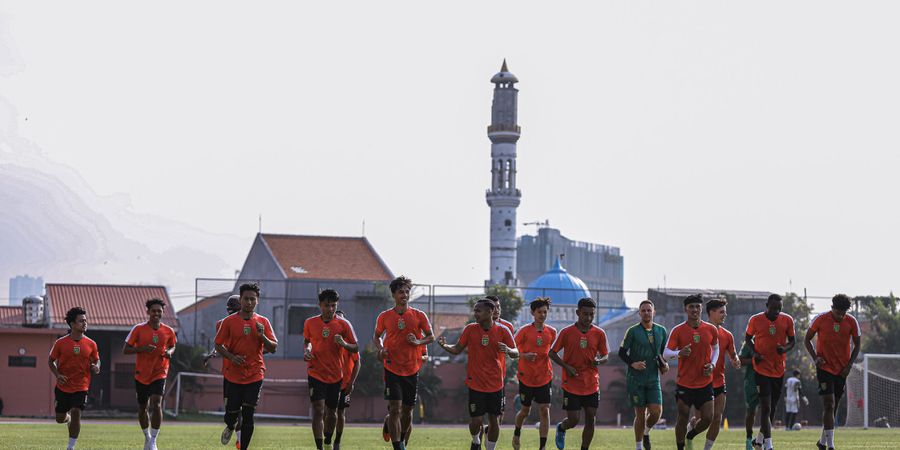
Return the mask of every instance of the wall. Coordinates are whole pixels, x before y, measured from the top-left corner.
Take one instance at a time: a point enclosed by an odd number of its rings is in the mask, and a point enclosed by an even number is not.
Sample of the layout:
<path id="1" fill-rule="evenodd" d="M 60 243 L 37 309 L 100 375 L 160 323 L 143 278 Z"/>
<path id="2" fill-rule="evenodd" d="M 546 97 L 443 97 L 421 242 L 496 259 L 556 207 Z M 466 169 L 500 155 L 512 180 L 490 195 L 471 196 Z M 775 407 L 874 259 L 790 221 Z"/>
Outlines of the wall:
<path id="1" fill-rule="evenodd" d="M 0 328 L 0 381 L 0 397 L 4 402 L 3 416 L 53 417 L 55 380 L 48 366 L 48 355 L 55 341 L 60 335 L 58 331 L 44 328 L 35 329 L 21 328 Z M 36 367 L 8 367 L 8 356 L 19 356 L 19 348 L 25 348 L 25 356 L 36 357 Z"/>

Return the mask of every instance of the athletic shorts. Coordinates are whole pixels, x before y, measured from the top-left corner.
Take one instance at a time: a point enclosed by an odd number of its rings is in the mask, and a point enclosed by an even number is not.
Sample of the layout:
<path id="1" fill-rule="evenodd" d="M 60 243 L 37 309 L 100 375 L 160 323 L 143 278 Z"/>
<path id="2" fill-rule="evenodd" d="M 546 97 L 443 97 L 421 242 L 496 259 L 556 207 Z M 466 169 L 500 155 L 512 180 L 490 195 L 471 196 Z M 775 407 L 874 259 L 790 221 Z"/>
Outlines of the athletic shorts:
<path id="1" fill-rule="evenodd" d="M 836 402 L 841 398 L 845 390 L 846 382 L 846 378 L 839 375 L 835 375 L 819 368 L 816 369 L 816 375 L 819 386 L 818 395 L 826 395 L 833 394 Z"/>
<path id="2" fill-rule="evenodd" d="M 351 396 L 346 394 L 343 390 L 341 390 L 338 402 L 337 409 L 340 410 L 346 409 L 350 407 L 350 404 Z"/>
<path id="3" fill-rule="evenodd" d="M 149 384 L 143 384 L 136 380 L 135 381 L 135 387 L 137 400 L 139 405 L 143 405 L 147 403 L 150 396 L 154 395 L 163 396 L 165 389 L 166 379 L 163 378 L 152 382 Z"/>
<path id="4" fill-rule="evenodd" d="M 235 412 L 240 410 L 242 406 L 247 405 L 252 407 L 256 407 L 259 401 L 263 379 L 257 382 L 246 384 L 239 384 L 226 381 L 225 407 L 227 411 Z"/>
<path id="5" fill-rule="evenodd" d="M 482 392 L 468 389 L 468 404 L 470 417 L 478 417 L 487 414 L 497 416 L 501 415 L 505 406 L 505 396 L 503 390 L 492 392 Z"/>
<path id="6" fill-rule="evenodd" d="M 57 386 L 55 389 L 55 413 L 66 413 L 74 408 L 84 410 L 86 402 L 88 391 L 83 391 L 71 393 L 62 392 Z"/>
<path id="7" fill-rule="evenodd" d="M 310 376 L 308 378 L 308 386 L 310 401 L 313 402 L 324 400 L 326 407 L 333 410 L 338 408 L 341 395 L 341 389 L 342 381 L 338 381 L 334 383 L 326 383 Z"/>
<path id="8" fill-rule="evenodd" d="M 773 410 L 781 395 L 783 384 L 783 377 L 769 377 L 762 375 L 757 372 L 756 377 L 757 389 L 761 397 L 769 396 L 772 400 L 772 404 Z"/>
<path id="9" fill-rule="evenodd" d="M 685 404 L 694 407 L 699 410 L 707 402 L 714 400 L 714 391 L 711 383 L 706 386 L 699 388 L 688 388 L 678 385 L 676 387 L 675 398 Z"/>
<path id="10" fill-rule="evenodd" d="M 598 392 L 586 395 L 579 395 L 568 392 L 563 389 L 563 409 L 567 411 L 575 411 L 580 410 L 583 408 L 597 408 L 599 403 L 599 396 Z"/>
<path id="11" fill-rule="evenodd" d="M 713 387 L 713 394 L 714 398 L 716 398 L 720 395 L 722 395 L 727 394 L 727 390 L 726 385 L 724 385 L 717 387 Z"/>
<path id="12" fill-rule="evenodd" d="M 626 386 L 630 407 L 645 407 L 652 404 L 662 405 L 662 393 L 659 381 L 655 382 L 646 383 L 627 381 Z"/>
<path id="13" fill-rule="evenodd" d="M 755 381 L 745 379 L 744 384 L 744 394 L 745 406 L 747 409 L 751 409 L 755 410 L 759 404 L 759 395 Z M 748 369 L 752 371 L 752 368 Z"/>
<path id="14" fill-rule="evenodd" d="M 549 404 L 551 401 L 551 382 L 539 387 L 533 387 L 527 386 L 519 381 L 519 393 L 521 405 L 530 407 L 533 401 L 542 404 Z"/>
<path id="15" fill-rule="evenodd" d="M 417 398 L 417 389 L 418 373 L 407 376 L 401 376 L 396 374 L 386 369 L 384 371 L 384 379 L 385 385 L 384 400 L 402 400 L 403 405 L 411 406 L 415 405 Z"/>

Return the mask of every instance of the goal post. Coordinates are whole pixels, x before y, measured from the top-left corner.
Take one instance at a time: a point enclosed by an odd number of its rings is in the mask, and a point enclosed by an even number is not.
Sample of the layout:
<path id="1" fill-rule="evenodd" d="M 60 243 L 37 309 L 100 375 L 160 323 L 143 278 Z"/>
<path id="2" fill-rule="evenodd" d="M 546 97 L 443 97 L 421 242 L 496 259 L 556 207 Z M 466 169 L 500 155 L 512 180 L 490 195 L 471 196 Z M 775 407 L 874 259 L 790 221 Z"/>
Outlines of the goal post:
<path id="1" fill-rule="evenodd" d="M 847 414 L 845 426 L 855 426 L 867 429 L 871 426 L 878 427 L 890 427 L 900 425 L 900 410 L 897 406 L 900 402 L 900 354 L 877 354 L 869 353 L 863 355 L 862 362 L 854 364 L 847 380 Z"/>
<path id="2" fill-rule="evenodd" d="M 166 408 L 165 413 L 173 417 L 185 412 L 209 415 L 224 415 L 223 386 L 223 378 L 222 374 L 187 372 L 179 372 L 164 398 L 170 400 L 174 407 L 170 410 Z M 255 416 L 261 418 L 299 420 L 311 420 L 311 406 L 308 400 L 308 381 L 304 379 L 265 378 L 260 394 L 260 403 Z"/>

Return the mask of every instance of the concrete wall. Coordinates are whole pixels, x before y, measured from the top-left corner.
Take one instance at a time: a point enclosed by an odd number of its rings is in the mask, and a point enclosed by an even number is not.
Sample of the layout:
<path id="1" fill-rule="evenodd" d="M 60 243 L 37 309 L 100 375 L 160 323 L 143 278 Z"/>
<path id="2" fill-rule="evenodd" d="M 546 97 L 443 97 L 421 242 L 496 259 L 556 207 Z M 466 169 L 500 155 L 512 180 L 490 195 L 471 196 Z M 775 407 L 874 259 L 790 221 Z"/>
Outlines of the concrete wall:
<path id="1" fill-rule="evenodd" d="M 0 328 L 0 367 L 0 398 L 4 403 L 3 416 L 49 417 L 54 415 L 54 392 L 55 380 L 48 367 L 48 355 L 59 334 L 54 330 L 44 329 Z M 24 356 L 36 357 L 36 367 L 9 367 L 7 358 L 19 356 L 19 349 L 24 349 Z"/>

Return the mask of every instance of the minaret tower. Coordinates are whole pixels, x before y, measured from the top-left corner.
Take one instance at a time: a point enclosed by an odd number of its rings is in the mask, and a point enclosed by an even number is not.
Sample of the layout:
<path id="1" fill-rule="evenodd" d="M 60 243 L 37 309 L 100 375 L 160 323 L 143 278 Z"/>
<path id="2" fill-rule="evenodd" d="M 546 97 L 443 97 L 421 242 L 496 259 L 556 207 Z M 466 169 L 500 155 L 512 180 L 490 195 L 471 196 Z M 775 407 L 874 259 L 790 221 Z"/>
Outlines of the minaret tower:
<path id="1" fill-rule="evenodd" d="M 521 193 L 516 187 L 516 144 L 520 136 L 520 128 L 517 124 L 517 98 L 518 90 L 513 86 L 519 80 L 508 71 L 505 59 L 500 72 L 494 75 L 490 81 L 495 84 L 492 106 L 492 120 L 486 132 L 492 143 L 491 148 L 492 167 L 491 172 L 491 188 L 486 191 L 486 199 L 490 209 L 490 278 L 486 284 L 517 285 L 516 251 L 516 209 L 520 203 Z"/>

